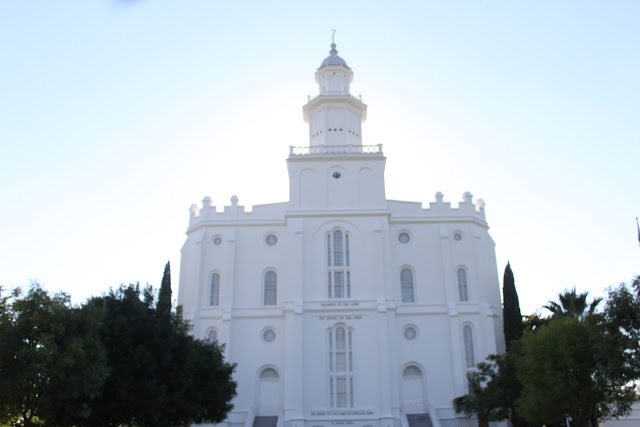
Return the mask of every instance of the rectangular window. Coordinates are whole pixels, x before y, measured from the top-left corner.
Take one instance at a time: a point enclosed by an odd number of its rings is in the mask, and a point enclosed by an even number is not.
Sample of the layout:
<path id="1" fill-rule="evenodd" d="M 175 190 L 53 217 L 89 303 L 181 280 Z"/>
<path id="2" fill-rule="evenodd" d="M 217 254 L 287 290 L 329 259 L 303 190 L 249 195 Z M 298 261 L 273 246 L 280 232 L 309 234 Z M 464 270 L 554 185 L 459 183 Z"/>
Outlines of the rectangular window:
<path id="1" fill-rule="evenodd" d="M 346 408 L 354 406 L 353 375 L 352 333 L 352 332 L 341 325 L 333 329 L 328 332 L 329 344 L 329 399 L 330 407 L 335 408 Z"/>
<path id="2" fill-rule="evenodd" d="M 334 266 L 343 266 L 343 253 L 342 232 L 336 231 L 334 234 Z"/>
<path id="3" fill-rule="evenodd" d="M 340 230 L 336 230 L 327 234 L 327 256 L 328 278 L 328 298 L 351 298 L 350 255 L 350 248 L 349 235 Z"/>
<path id="4" fill-rule="evenodd" d="M 337 353 L 336 356 L 336 371 L 338 372 L 342 372 L 346 371 L 346 354 L 344 353 Z"/>
<path id="5" fill-rule="evenodd" d="M 220 276 L 218 273 L 214 273 L 211 278 L 210 301 L 210 305 L 213 306 L 217 306 L 219 303 L 220 278 Z"/>
<path id="6" fill-rule="evenodd" d="M 337 385 L 336 389 L 337 400 L 336 398 L 337 404 L 335 405 L 339 408 L 343 408 L 347 407 L 347 379 L 344 377 L 340 377 L 336 378 Z"/>
<path id="7" fill-rule="evenodd" d="M 349 393 L 350 407 L 353 408 L 354 406 L 354 402 L 353 383 L 353 377 L 349 378 Z"/>
<path id="8" fill-rule="evenodd" d="M 349 245 L 349 235 L 347 234 L 345 234 L 345 243 L 346 261 L 346 266 L 349 266 L 350 264 Z"/>
<path id="9" fill-rule="evenodd" d="M 344 272 L 339 271 L 334 273 L 335 287 L 334 286 L 335 292 L 335 297 L 338 298 L 343 298 L 344 296 Z"/>
<path id="10" fill-rule="evenodd" d="M 330 380 L 330 407 L 334 407 L 334 381 L 332 377 Z"/>

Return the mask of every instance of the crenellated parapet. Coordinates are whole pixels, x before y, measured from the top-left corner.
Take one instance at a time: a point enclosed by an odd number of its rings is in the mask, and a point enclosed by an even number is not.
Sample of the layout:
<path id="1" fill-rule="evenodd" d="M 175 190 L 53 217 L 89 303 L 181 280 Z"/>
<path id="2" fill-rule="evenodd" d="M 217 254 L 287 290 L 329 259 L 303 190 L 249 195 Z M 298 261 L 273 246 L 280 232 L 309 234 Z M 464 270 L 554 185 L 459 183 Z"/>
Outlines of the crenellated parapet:
<path id="1" fill-rule="evenodd" d="M 230 198 L 230 205 L 225 206 L 220 210 L 212 203 L 212 199 L 208 196 L 204 197 L 200 209 L 196 204 L 192 204 L 189 209 L 190 215 L 189 230 L 205 225 L 213 225 L 221 223 L 227 224 L 235 222 L 242 223 L 256 222 L 269 223 L 282 223 L 287 203 L 278 203 L 253 206 L 252 211 L 246 211 L 244 206 L 238 203 L 239 198 L 235 195 Z"/>
<path id="2" fill-rule="evenodd" d="M 397 220 L 406 221 L 420 221 L 429 220 L 429 222 L 471 221 L 475 222 L 484 227 L 487 227 L 485 212 L 485 203 L 482 199 L 478 199 L 474 204 L 473 199 L 473 195 L 469 192 L 463 193 L 462 197 L 457 207 L 453 207 L 451 203 L 444 201 L 443 193 L 437 192 L 435 195 L 435 201 L 429 203 L 428 208 L 424 208 L 422 203 L 418 202 L 411 202 L 387 200 L 388 207 L 391 212 L 391 221 Z"/>

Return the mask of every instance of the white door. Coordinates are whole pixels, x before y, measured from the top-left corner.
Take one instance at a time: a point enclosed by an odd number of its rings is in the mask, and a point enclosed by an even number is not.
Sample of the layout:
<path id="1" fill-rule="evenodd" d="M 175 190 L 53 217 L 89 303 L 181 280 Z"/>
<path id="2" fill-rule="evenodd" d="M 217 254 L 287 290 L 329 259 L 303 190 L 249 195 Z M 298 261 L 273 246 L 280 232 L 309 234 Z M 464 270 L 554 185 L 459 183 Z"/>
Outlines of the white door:
<path id="1" fill-rule="evenodd" d="M 266 368 L 261 372 L 259 380 L 259 396 L 258 415 L 266 416 L 271 415 L 278 415 L 281 404 L 281 394 L 279 378 L 278 372 L 271 368 Z"/>
<path id="2" fill-rule="evenodd" d="M 402 393 L 403 407 L 406 414 L 412 414 L 425 413 L 426 411 L 424 399 L 423 378 L 421 370 L 415 366 L 409 366 L 403 371 L 402 380 Z"/>

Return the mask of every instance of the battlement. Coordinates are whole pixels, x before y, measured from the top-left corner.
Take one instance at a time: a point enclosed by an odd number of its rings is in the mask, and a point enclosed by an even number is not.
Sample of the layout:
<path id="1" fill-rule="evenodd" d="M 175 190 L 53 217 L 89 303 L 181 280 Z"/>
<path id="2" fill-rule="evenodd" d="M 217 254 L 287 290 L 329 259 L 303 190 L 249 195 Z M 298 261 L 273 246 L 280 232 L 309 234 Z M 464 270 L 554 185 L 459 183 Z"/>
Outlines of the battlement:
<path id="1" fill-rule="evenodd" d="M 232 196 L 230 200 L 231 204 L 219 210 L 212 203 L 212 199 L 207 196 L 202 201 L 202 208 L 193 203 L 189 209 L 190 213 L 189 228 L 216 223 L 241 223 L 247 225 L 254 224 L 284 224 L 286 215 L 300 216 L 333 215 L 337 214 L 355 216 L 377 214 L 389 216 L 390 222 L 464 222 L 473 221 L 486 227 L 486 221 L 484 208 L 485 204 L 483 200 L 479 198 L 474 204 L 471 192 L 465 192 L 457 207 L 452 207 L 451 202 L 445 202 L 442 192 L 437 192 L 434 200 L 426 209 L 421 202 L 386 200 L 386 209 L 377 209 L 373 212 L 365 209 L 292 211 L 288 202 L 277 203 L 253 206 L 252 211 L 246 211 L 244 205 L 239 205 L 237 196 Z"/>
<path id="2" fill-rule="evenodd" d="M 486 224 L 485 209 L 484 211 L 485 203 L 482 199 L 478 199 L 476 203 L 473 202 L 473 195 L 469 192 L 463 193 L 462 198 L 457 207 L 452 207 L 451 202 L 445 202 L 443 194 L 440 192 L 435 193 L 435 201 L 429 203 L 428 208 L 424 208 L 422 203 L 418 202 L 414 202 L 387 200 L 387 205 L 391 213 L 392 220 L 418 220 L 421 218 L 428 218 L 446 221 L 452 219 L 468 218 L 470 217 L 480 221 Z"/>
<path id="3" fill-rule="evenodd" d="M 284 221 L 284 213 L 288 205 L 287 202 L 252 206 L 252 211 L 245 211 L 245 206 L 238 204 L 238 197 L 234 195 L 230 200 L 231 204 L 223 207 L 221 212 L 212 203 L 212 199 L 207 195 L 202 201 L 202 207 L 198 208 L 197 204 L 192 204 L 189 209 L 190 215 L 189 228 L 204 222 L 211 221 L 223 221 L 227 222 L 242 221 L 259 221 L 272 223 Z"/>

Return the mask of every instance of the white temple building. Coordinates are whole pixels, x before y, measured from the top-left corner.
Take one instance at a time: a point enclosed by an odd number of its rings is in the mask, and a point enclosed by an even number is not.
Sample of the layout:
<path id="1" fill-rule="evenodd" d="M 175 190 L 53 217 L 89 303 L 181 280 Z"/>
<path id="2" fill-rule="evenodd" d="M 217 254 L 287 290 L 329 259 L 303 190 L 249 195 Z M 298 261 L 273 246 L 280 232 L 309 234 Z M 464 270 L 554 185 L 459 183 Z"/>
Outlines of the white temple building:
<path id="1" fill-rule="evenodd" d="M 303 107 L 304 119 L 309 125 L 309 144 L 290 148 L 287 164 L 290 184 L 289 201 L 255 206 L 247 213 L 234 195 L 230 205 L 218 210 L 206 196 L 200 209 L 192 204 L 186 243 L 182 249 L 178 304 L 193 325 L 193 335 L 226 344 L 226 360 L 237 364 L 238 394 L 225 425 L 232 427 L 325 427 L 347 424 L 354 427 L 434 427 L 478 425 L 476 421 L 454 412 L 451 400 L 467 392 L 466 374 L 488 355 L 504 351 L 501 300 L 493 240 L 489 234 L 482 199 L 474 203 L 468 192 L 455 208 L 438 193 L 427 208 L 416 202 L 390 200 L 385 197 L 385 159 L 382 145 L 364 145 L 362 129 L 368 106 L 348 91 L 354 74 L 332 44 L 330 53 L 314 74 L 320 93 Z"/>

